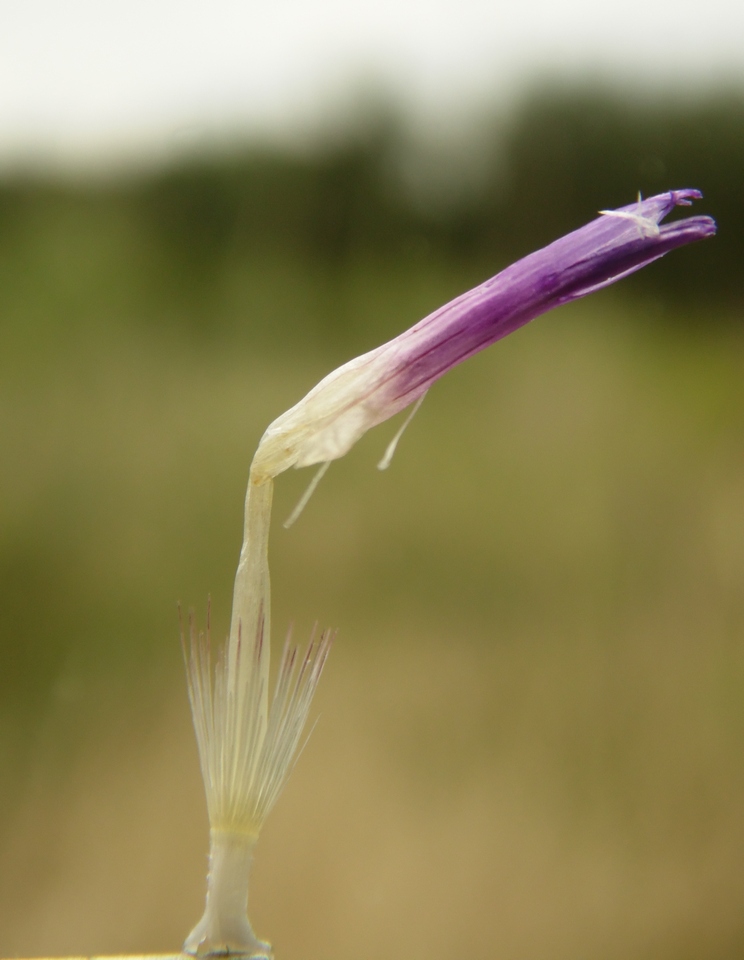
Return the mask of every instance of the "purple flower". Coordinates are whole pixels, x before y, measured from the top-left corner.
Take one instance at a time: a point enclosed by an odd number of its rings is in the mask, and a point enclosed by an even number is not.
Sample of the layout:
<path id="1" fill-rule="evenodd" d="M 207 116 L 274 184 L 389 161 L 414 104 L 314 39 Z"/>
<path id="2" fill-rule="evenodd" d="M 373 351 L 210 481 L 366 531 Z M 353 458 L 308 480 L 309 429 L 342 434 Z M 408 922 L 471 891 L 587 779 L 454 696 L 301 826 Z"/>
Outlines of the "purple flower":
<path id="1" fill-rule="evenodd" d="M 615 211 L 603 211 L 595 221 L 522 260 L 438 310 L 395 339 L 335 370 L 267 429 L 254 458 L 246 497 L 244 538 L 236 577 L 229 642 L 216 667 L 211 664 L 208 639 L 202 646 L 193 635 L 188 665 L 189 691 L 210 815 L 210 869 L 205 913 L 182 949 L 199 957 L 235 953 L 256 958 L 270 958 L 270 946 L 256 937 L 246 916 L 249 870 L 256 836 L 289 771 L 328 649 L 328 637 L 297 666 L 296 650 L 286 646 L 274 698 L 269 707 L 270 596 L 268 558 L 268 540 L 274 477 L 289 467 L 323 463 L 307 495 L 331 460 L 341 457 L 368 429 L 413 403 L 417 405 L 433 382 L 455 365 L 544 312 L 614 282 L 681 245 L 716 233 L 710 217 L 694 217 L 664 226 L 659 224 L 675 205 L 687 205 L 701 193 L 687 190 L 664 194 Z M 388 464 L 402 427 L 389 447 L 381 467 Z"/>
<path id="2" fill-rule="evenodd" d="M 549 310 L 605 287 L 647 265 L 677 247 L 715 234 L 715 221 L 706 215 L 660 224 L 675 206 L 688 206 L 703 195 L 696 189 L 667 192 L 616 210 L 602 211 L 597 219 L 515 263 L 477 287 L 446 304 L 391 341 L 343 365 L 320 382 L 305 398 L 271 424 L 258 447 L 253 466 L 254 481 L 275 476 L 287 468 L 324 463 L 343 456 L 366 431 L 423 397 L 429 387 L 452 367 Z"/>

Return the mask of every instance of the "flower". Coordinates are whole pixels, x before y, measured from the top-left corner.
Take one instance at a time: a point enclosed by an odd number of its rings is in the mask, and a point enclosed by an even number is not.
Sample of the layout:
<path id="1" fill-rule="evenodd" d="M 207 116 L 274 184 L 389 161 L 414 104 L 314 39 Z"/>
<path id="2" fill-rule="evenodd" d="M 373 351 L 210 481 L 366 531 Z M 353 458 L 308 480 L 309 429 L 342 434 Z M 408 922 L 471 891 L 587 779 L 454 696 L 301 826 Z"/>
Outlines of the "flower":
<path id="1" fill-rule="evenodd" d="M 432 384 L 454 366 L 554 307 L 565 304 L 609 285 L 660 258 L 673 249 L 716 233 L 715 221 L 707 216 L 696 216 L 660 225 L 675 206 L 688 206 L 703 195 L 698 190 L 684 189 L 661 194 L 616 210 L 601 211 L 599 218 L 518 261 L 487 281 L 441 307 L 396 338 L 334 370 L 293 407 L 268 426 L 252 462 L 255 480 L 276 476 L 288 468 L 327 463 L 344 455 L 366 431 L 422 398 Z"/>
<path id="2" fill-rule="evenodd" d="M 270 595 L 268 539 L 274 478 L 288 468 L 324 464 L 292 517 L 301 509 L 329 462 L 344 455 L 366 431 L 414 403 L 413 410 L 392 441 L 380 466 L 386 467 L 400 435 L 430 386 L 452 367 L 550 309 L 607 286 L 683 244 L 715 234 L 715 221 L 702 215 L 661 226 L 661 222 L 676 205 L 687 205 L 702 195 L 697 190 L 677 190 L 615 210 L 601 211 L 598 219 L 525 258 L 426 317 L 402 335 L 335 370 L 266 430 L 252 462 L 246 498 L 244 536 L 235 582 L 229 641 L 213 668 L 209 640 L 197 637 L 192 627 L 190 651 L 186 655 L 190 697 L 210 820 L 210 866 L 205 914 L 185 942 L 183 951 L 200 956 L 239 954 L 246 958 L 270 958 L 270 945 L 256 937 L 246 915 L 249 869 L 258 833 L 290 770 L 331 640 L 325 633 L 316 647 L 312 642 L 300 667 L 296 649 L 287 641 L 272 702 L 268 698 Z"/>

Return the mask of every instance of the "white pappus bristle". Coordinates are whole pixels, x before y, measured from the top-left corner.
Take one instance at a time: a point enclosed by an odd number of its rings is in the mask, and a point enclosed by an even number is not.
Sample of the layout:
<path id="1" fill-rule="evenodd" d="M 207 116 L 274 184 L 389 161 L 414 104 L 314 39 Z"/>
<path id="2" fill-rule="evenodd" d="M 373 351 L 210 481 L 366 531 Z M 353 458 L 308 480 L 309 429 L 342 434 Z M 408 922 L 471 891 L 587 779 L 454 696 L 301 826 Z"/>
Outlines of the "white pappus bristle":
<path id="1" fill-rule="evenodd" d="M 223 648 L 214 662 L 212 655 L 209 620 L 205 634 L 198 634 L 191 617 L 189 649 L 186 653 L 189 696 L 206 794 L 210 825 L 213 830 L 256 836 L 279 795 L 293 764 L 315 691 L 332 642 L 332 631 L 324 631 L 317 643 L 313 635 L 303 657 L 289 634 L 284 646 L 272 700 L 266 714 L 263 684 L 267 671 L 269 647 L 264 638 L 263 617 L 259 615 L 259 625 L 255 636 L 246 639 L 241 631 L 234 658 Z"/>

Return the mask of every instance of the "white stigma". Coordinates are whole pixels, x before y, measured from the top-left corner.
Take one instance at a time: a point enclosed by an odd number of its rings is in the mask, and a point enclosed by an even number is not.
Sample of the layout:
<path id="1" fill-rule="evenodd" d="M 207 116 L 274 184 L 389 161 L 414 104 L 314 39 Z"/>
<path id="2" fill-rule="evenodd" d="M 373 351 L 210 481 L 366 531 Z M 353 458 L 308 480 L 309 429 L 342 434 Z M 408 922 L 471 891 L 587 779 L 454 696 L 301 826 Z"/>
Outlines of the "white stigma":
<path id="1" fill-rule="evenodd" d="M 642 196 L 639 190 L 637 200 L 638 208 L 638 212 L 634 212 L 621 210 L 600 210 L 599 215 L 628 220 L 636 224 L 644 238 L 658 238 L 660 235 L 660 229 L 658 223 L 651 218 L 647 217 L 642 214 Z"/>

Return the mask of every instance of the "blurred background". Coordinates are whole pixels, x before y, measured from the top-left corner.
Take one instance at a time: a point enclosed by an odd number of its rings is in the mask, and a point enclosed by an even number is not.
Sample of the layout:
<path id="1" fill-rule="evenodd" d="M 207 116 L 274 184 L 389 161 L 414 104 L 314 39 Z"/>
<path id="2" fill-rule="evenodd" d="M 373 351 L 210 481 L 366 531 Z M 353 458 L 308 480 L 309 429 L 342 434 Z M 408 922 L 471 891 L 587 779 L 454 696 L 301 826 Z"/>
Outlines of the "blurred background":
<path id="1" fill-rule="evenodd" d="M 203 619 L 210 593 L 215 636 L 226 634 L 249 462 L 264 427 L 338 364 L 384 341 L 510 262 L 609 208 L 667 188 L 700 187 L 720 229 L 716 239 L 677 252 L 609 290 L 543 318 L 451 373 L 432 390 L 385 475 L 374 468 L 397 424 L 381 426 L 331 469 L 295 528 L 281 527 L 310 478 L 305 471 L 278 480 L 271 555 L 276 646 L 290 622 L 300 638 L 317 622 L 340 629 L 317 699 L 318 724 L 259 843 L 249 914 L 259 935 L 272 939 L 279 960 L 339 960 L 388 952 L 413 957 L 736 959 L 744 948 L 744 7 L 724 0 L 628 3 L 336 2 L 25 2 L 0 2 L 0 957 L 176 951 L 203 909 L 208 828 L 178 641 L 177 601 Z"/>

